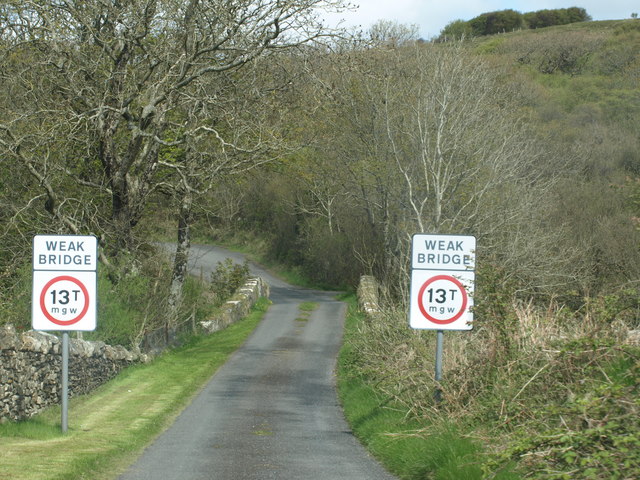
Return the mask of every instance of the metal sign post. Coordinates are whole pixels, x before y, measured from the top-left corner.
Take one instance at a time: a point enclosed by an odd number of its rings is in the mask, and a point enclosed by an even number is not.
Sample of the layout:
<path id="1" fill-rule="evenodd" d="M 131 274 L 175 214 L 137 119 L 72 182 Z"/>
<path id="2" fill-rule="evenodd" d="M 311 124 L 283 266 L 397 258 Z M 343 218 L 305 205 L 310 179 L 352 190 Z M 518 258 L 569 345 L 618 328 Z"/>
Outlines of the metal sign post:
<path id="1" fill-rule="evenodd" d="M 471 330 L 473 318 L 472 308 L 475 279 L 475 260 L 476 240 L 474 236 L 417 234 L 412 238 L 412 252 L 411 291 L 409 319 L 411 328 L 437 330 L 435 373 L 436 389 L 433 397 L 438 404 L 441 400 L 442 392 L 439 386 L 442 379 L 443 347 L 444 330 Z"/>
<path id="2" fill-rule="evenodd" d="M 442 364 L 443 348 L 443 344 L 444 330 L 438 330 L 437 333 L 436 354 L 435 367 L 435 380 L 437 384 L 436 389 L 434 393 L 434 399 L 436 403 L 440 403 L 442 399 L 442 391 L 440 387 L 440 383 L 442 379 Z"/>
<path id="3" fill-rule="evenodd" d="M 62 338 L 62 361 L 61 384 L 61 405 L 62 409 L 61 418 L 61 428 L 63 433 L 66 433 L 68 429 L 68 385 L 69 351 L 69 336 L 67 332 L 64 332 Z"/>
<path id="4" fill-rule="evenodd" d="M 62 406 L 61 422 L 63 434 L 67 432 L 68 426 L 69 331 L 92 331 L 96 329 L 97 265 L 97 238 L 93 236 L 63 235 L 36 235 L 33 240 L 33 280 L 32 303 L 32 326 L 33 330 L 52 331 L 62 331 L 61 408 Z"/>

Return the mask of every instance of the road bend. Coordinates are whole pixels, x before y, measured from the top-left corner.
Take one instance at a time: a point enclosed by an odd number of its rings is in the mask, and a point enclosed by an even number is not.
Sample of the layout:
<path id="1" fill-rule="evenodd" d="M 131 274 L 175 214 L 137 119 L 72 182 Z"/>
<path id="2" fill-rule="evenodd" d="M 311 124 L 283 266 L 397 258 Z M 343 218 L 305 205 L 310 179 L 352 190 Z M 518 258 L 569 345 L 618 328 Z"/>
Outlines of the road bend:
<path id="1" fill-rule="evenodd" d="M 272 304 L 265 317 L 247 341 L 212 378 L 203 390 L 181 414 L 170 428 L 145 450 L 141 457 L 121 476 L 119 480 L 198 479 L 237 479 L 390 480 L 394 478 L 369 456 L 353 435 L 345 421 L 336 394 L 334 377 L 336 358 L 341 342 L 346 306 L 335 299 L 335 294 L 292 287 L 252 264 L 251 273 L 262 276 L 270 284 Z M 214 247 L 193 246 L 191 270 L 208 276 L 224 258 L 232 258 L 237 264 L 245 261 L 241 255 Z M 301 302 L 315 302 L 320 306 L 305 318 L 299 308 Z"/>

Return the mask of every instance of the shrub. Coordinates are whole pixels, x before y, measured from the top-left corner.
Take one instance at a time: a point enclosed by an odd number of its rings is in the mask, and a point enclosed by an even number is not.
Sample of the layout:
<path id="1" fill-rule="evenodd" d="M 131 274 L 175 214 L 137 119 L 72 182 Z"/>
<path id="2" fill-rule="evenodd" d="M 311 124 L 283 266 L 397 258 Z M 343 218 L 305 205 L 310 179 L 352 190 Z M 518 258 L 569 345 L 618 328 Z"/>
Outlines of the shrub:
<path id="1" fill-rule="evenodd" d="M 567 344 L 558 357 L 556 368 L 561 368 L 566 376 L 558 382 L 566 391 L 563 400 L 555 402 L 540 402 L 528 412 L 527 427 L 520 429 L 508 448 L 496 455 L 494 461 L 487 465 L 488 472 L 515 460 L 531 478 L 554 479 L 575 478 L 584 479 L 637 478 L 640 474 L 640 424 L 639 420 L 640 406 L 638 399 L 638 376 L 640 369 L 637 350 L 617 348 L 608 343 L 591 339 L 583 339 Z M 549 373 L 545 391 L 552 390 L 551 382 L 558 380 L 557 375 Z M 531 388 L 541 389 L 539 382 Z"/>
<path id="2" fill-rule="evenodd" d="M 223 262 L 218 262 L 217 268 L 211 275 L 211 287 L 214 297 L 214 304 L 218 306 L 225 302 L 239 288 L 245 283 L 249 276 L 249 267 L 247 259 L 242 265 L 234 263 L 229 257 Z"/>
<path id="3" fill-rule="evenodd" d="M 481 36 L 514 31 L 523 27 L 524 25 L 522 14 L 514 10 L 508 9 L 506 10 L 485 13 L 470 20 L 469 24 L 474 35 Z"/>
<path id="4" fill-rule="evenodd" d="M 533 12 L 524 13 L 524 22 L 526 23 L 527 27 L 532 29 L 548 27 L 557 25 L 561 25 L 592 20 L 584 8 L 573 7 L 565 9 L 546 9 Z"/>
<path id="5" fill-rule="evenodd" d="M 604 41 L 604 36 L 585 32 L 556 32 L 534 39 L 529 39 L 530 45 L 524 48 L 518 60 L 520 63 L 534 66 L 537 70 L 544 74 L 561 73 L 573 75 L 581 73 L 585 68 L 592 55 L 600 49 Z"/>
<path id="6" fill-rule="evenodd" d="M 490 455 L 483 467 L 487 479 L 514 464 L 529 477 L 543 479 L 636 478 L 640 473 L 639 399 L 640 348 L 622 345 L 622 339 L 637 322 L 638 294 L 628 289 L 587 301 L 579 311 L 573 311 L 552 300 L 546 305 L 516 299 L 516 292 L 504 289 L 504 275 L 497 269 L 484 270 L 479 277 L 487 284 L 482 290 L 476 289 L 477 319 L 471 332 L 446 332 L 444 347 L 444 369 L 441 404 L 434 403 L 433 359 L 435 332 L 416 332 L 408 328 L 404 310 L 390 310 L 362 321 L 357 334 L 349 338 L 349 366 L 360 373 L 359 377 L 399 408 L 405 410 L 408 418 L 423 423 L 425 427 L 410 434 L 429 437 L 438 425 L 451 424 L 465 438 L 473 438 L 485 444 Z"/>

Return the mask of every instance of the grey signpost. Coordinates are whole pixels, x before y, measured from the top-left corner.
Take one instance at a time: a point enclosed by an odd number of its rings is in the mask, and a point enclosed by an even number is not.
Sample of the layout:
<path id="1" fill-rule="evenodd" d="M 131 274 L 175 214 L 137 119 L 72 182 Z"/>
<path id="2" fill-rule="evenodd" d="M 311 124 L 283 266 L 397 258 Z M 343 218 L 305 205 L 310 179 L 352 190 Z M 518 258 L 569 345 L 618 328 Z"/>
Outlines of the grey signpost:
<path id="1" fill-rule="evenodd" d="M 62 339 L 61 403 L 62 410 L 61 421 L 62 431 L 66 433 L 68 428 L 68 383 L 69 361 L 69 340 L 68 331 L 93 331 L 96 327 L 97 240 L 95 236 L 66 235 L 36 235 L 33 240 L 32 326 L 34 330 L 63 332 Z"/>
<path id="2" fill-rule="evenodd" d="M 443 338 L 445 330 L 471 330 L 473 319 L 472 309 L 475 280 L 475 262 L 476 240 L 474 236 L 426 234 L 415 234 L 412 239 L 412 258 L 410 310 L 409 317 L 410 326 L 415 329 L 429 329 L 437 331 L 435 378 L 438 386 L 442 379 Z M 435 399 L 438 403 L 441 399 L 441 392 L 439 388 L 435 391 Z"/>

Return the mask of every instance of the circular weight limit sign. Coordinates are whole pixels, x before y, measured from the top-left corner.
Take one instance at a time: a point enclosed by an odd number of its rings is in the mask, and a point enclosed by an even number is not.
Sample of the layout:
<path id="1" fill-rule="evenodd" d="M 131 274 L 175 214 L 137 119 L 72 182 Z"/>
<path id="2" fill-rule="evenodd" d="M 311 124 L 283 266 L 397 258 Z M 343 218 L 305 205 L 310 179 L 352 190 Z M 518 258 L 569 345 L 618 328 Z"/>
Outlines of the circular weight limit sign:
<path id="1" fill-rule="evenodd" d="M 89 294 L 87 289 L 83 283 L 77 279 L 71 276 L 63 275 L 51 279 L 43 288 L 40 295 L 40 307 L 42 312 L 48 320 L 59 326 L 68 326 L 73 325 L 80 321 L 88 311 L 89 305 Z"/>
<path id="2" fill-rule="evenodd" d="M 438 275 L 428 279 L 420 289 L 418 297 L 418 305 L 421 312 L 425 318 L 434 323 L 440 325 L 446 325 L 454 322 L 460 318 L 466 310 L 468 303 L 468 296 L 465 288 L 459 280 L 449 275 Z"/>

